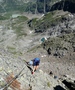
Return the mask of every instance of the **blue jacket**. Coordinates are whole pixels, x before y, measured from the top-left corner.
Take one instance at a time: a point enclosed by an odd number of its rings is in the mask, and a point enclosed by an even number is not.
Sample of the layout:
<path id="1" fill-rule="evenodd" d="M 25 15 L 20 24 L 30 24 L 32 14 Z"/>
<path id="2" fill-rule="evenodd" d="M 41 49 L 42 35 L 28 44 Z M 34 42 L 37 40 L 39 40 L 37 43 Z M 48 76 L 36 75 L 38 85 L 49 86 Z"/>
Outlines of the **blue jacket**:
<path id="1" fill-rule="evenodd" d="M 35 63 L 36 61 L 40 61 L 40 58 L 34 58 Z"/>

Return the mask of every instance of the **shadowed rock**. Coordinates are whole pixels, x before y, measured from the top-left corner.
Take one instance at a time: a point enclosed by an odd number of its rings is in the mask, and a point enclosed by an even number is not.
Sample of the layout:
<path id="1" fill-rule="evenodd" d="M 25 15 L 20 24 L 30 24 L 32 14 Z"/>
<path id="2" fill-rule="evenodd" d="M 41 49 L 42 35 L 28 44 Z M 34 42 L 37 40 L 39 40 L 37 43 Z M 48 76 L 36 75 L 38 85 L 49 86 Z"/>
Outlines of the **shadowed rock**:
<path id="1" fill-rule="evenodd" d="M 54 90 L 66 90 L 64 88 L 59 85 L 55 87 L 54 86 Z"/>
<path id="2" fill-rule="evenodd" d="M 63 81 L 63 82 L 69 89 L 70 90 L 75 90 L 75 83 L 74 82 L 70 82 L 66 80 Z"/>

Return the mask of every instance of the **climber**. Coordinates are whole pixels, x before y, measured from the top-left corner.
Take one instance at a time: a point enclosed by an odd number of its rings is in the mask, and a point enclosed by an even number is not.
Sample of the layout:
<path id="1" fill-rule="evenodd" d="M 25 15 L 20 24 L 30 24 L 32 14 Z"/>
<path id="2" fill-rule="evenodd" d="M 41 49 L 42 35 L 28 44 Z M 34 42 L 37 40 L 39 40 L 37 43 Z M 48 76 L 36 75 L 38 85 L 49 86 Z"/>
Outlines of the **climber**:
<path id="1" fill-rule="evenodd" d="M 32 74 L 34 74 L 34 72 L 38 69 L 40 61 L 40 58 L 34 58 L 33 61 L 33 69 Z"/>
<path id="2" fill-rule="evenodd" d="M 38 69 L 40 61 L 40 58 L 33 58 L 35 59 L 28 61 L 30 62 L 26 62 L 29 66 L 33 66 L 33 69 L 31 71 L 32 74 L 34 74 L 34 72 Z"/>

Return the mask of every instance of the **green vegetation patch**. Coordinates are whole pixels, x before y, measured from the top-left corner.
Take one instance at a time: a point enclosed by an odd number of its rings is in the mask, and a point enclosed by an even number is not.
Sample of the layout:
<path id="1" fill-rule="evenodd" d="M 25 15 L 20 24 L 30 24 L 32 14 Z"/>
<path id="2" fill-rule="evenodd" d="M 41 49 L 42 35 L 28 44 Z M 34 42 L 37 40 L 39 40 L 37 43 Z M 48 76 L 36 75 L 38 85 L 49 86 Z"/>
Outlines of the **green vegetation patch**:
<path id="1" fill-rule="evenodd" d="M 24 16 L 18 16 L 17 18 L 17 22 L 24 22 L 28 20 L 28 18 Z"/>
<path id="2" fill-rule="evenodd" d="M 7 18 L 7 17 L 0 15 L 0 20 L 6 20 Z"/>
<path id="3" fill-rule="evenodd" d="M 12 12 L 8 12 L 4 14 L 4 18 L 5 17 L 8 19 L 10 19 L 12 15 Z"/>
<path id="4" fill-rule="evenodd" d="M 22 36 L 26 36 L 27 35 L 23 30 L 23 26 L 19 25 L 19 26 L 12 27 L 14 28 L 14 31 L 18 37 Z"/>
<path id="5" fill-rule="evenodd" d="M 58 24 L 62 19 L 65 15 L 59 16 L 61 15 L 56 15 L 57 13 L 57 11 L 52 11 L 54 12 L 50 12 L 44 15 L 42 18 L 38 19 L 33 19 L 28 22 L 29 26 L 34 29 L 36 30 L 34 31 L 45 31 L 52 26 L 54 26 Z"/>
<path id="6" fill-rule="evenodd" d="M 34 27 L 38 24 L 36 23 L 38 20 L 38 18 L 33 18 L 33 19 L 28 21 L 28 24 L 31 29 L 36 28 Z"/>
<path id="7" fill-rule="evenodd" d="M 50 87 L 50 82 L 47 82 L 47 86 Z"/>
<path id="8" fill-rule="evenodd" d="M 25 27 L 24 23 L 25 25 L 28 19 L 27 17 L 23 16 L 18 16 L 17 18 L 13 19 L 12 24 L 12 28 L 18 37 L 22 36 L 26 36 L 27 35 L 24 30 L 24 25 Z"/>

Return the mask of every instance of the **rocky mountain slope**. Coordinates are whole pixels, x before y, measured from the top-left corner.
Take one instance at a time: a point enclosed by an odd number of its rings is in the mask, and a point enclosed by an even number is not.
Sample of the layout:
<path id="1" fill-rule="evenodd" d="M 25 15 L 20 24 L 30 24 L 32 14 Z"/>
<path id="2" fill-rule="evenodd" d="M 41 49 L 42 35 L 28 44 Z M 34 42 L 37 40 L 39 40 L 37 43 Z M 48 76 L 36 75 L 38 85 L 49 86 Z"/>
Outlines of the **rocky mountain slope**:
<path id="1" fill-rule="evenodd" d="M 46 32 L 40 33 L 35 33 L 35 31 L 30 29 L 27 25 L 28 20 L 29 22 L 28 18 L 26 18 L 25 14 L 15 15 L 12 19 L 2 20 L 0 22 L 0 63 L 0 85 L 1 90 L 3 90 L 4 87 L 8 81 L 11 75 L 14 77 L 15 76 L 18 74 L 21 73 L 20 74 L 18 78 L 16 79 L 17 81 L 14 81 L 8 89 L 9 90 L 16 90 L 17 87 L 17 89 L 18 90 L 40 90 L 38 89 L 45 90 L 69 90 L 67 88 L 68 88 L 72 88 L 72 90 L 74 89 L 74 85 L 70 87 L 66 86 L 68 87 L 66 88 L 65 84 L 62 82 L 66 79 L 67 81 L 67 79 L 74 84 L 75 72 L 75 56 L 74 58 L 75 52 L 71 46 L 75 44 L 74 41 L 74 35 L 71 36 L 71 34 L 74 34 L 74 20 L 75 16 L 69 13 L 68 12 L 68 17 L 62 18 L 66 20 L 67 21 L 64 21 L 59 24 L 57 24 L 48 29 Z M 29 61 L 35 57 L 39 57 L 41 59 L 41 63 L 39 69 L 32 75 L 30 70 L 26 65 L 25 60 L 28 61 Z M 64 43 L 65 50 L 63 51 L 63 49 L 59 48 L 59 51 L 60 55 L 54 56 L 55 51 L 57 47 L 58 47 L 62 44 L 61 42 L 57 43 L 58 42 L 54 43 L 55 39 L 56 41 L 61 41 Z M 51 55 L 48 55 L 47 50 L 50 46 L 51 48 Z M 46 43 L 41 41 L 41 39 L 44 37 L 48 38 L 47 39 Z M 63 39 L 59 40 L 61 35 L 69 35 L 66 37 L 64 36 L 64 42 Z M 13 86 L 15 82 L 17 83 L 16 87 L 14 86 L 13 88 Z M 67 32 L 68 29 L 72 30 L 71 32 Z M 68 28 L 66 28 L 65 24 L 68 24 Z M 60 10 L 59 12 L 60 16 L 62 12 Z M 53 74 L 49 74 L 52 70 Z M 20 73 L 21 69 L 23 69 L 24 70 Z M 41 16 L 38 18 L 41 19 Z M 16 30 L 21 30 L 21 32 L 19 31 Z M 54 40 L 53 38 L 54 36 L 55 38 Z M 64 29 L 66 31 L 63 31 Z M 74 44 L 70 45 L 72 44 L 71 43 L 73 43 Z M 63 52 L 63 56 L 62 53 L 62 51 Z M 31 68 L 33 68 L 32 65 Z M 61 33 L 62 30 L 63 32 Z M 52 44 L 50 43 L 53 42 Z M 14 16 L 13 14 L 12 16 Z M 52 34 L 51 32 L 52 30 Z M 66 40 L 66 44 L 65 42 Z M 42 46 L 41 44 L 42 42 Z M 11 20 L 11 23 L 10 21 Z M 57 34 L 58 33 L 60 34 Z"/>
<path id="2" fill-rule="evenodd" d="M 0 63 L 1 61 L 0 66 L 0 78 L 1 76 L 0 81 L 0 88 L 2 88 L 6 84 L 5 79 L 6 76 L 7 78 L 8 74 L 7 73 L 11 74 L 13 72 L 14 75 L 17 75 L 23 68 L 25 69 L 21 72 L 21 76 L 20 74 L 18 78 L 17 79 L 19 83 L 20 81 L 21 88 L 20 86 L 21 90 L 36 90 L 34 89 L 39 90 L 39 89 L 43 90 L 47 90 L 45 89 L 49 90 L 53 90 L 53 87 L 55 87 L 59 85 L 62 87 L 63 86 L 65 86 L 60 82 L 62 81 L 57 81 L 57 79 L 53 79 L 53 77 L 48 75 L 48 74 L 43 72 L 41 69 L 37 71 L 34 75 L 32 75 L 30 70 L 25 64 L 22 58 L 18 56 L 19 57 L 15 57 L 9 53 L 2 50 L 1 51 L 0 53 L 4 53 L 1 55 L 0 56 Z M 14 90 L 16 89 L 9 88 L 6 90 Z M 29 89 L 31 85 L 32 89 Z M 3 90 L 5 89 L 0 89 Z M 19 90 L 18 88 L 17 90 Z"/>
<path id="3" fill-rule="evenodd" d="M 24 13 L 16 12 L 10 12 L 2 13 L 0 16 L 0 90 L 75 90 L 75 46 L 75 14 L 73 13 L 67 12 L 69 11 L 65 12 L 62 10 L 55 10 L 57 11 L 50 12 L 46 14 L 39 14 L 35 15 L 30 13 L 30 14 L 23 12 Z M 33 68 L 32 66 L 27 66 L 26 62 L 24 61 L 29 61 L 36 57 L 39 57 L 41 60 L 41 62 L 38 70 L 37 70 L 32 76 L 31 71 Z M 11 83 L 12 78 L 16 79 Z M 17 1 L 12 0 L 12 3 Z M 9 6 L 11 4 L 11 0 L 10 2 Z M 18 0 L 18 4 L 20 1 Z M 16 4 L 15 2 L 14 5 Z M 21 0 L 23 1 L 25 0 Z"/>

